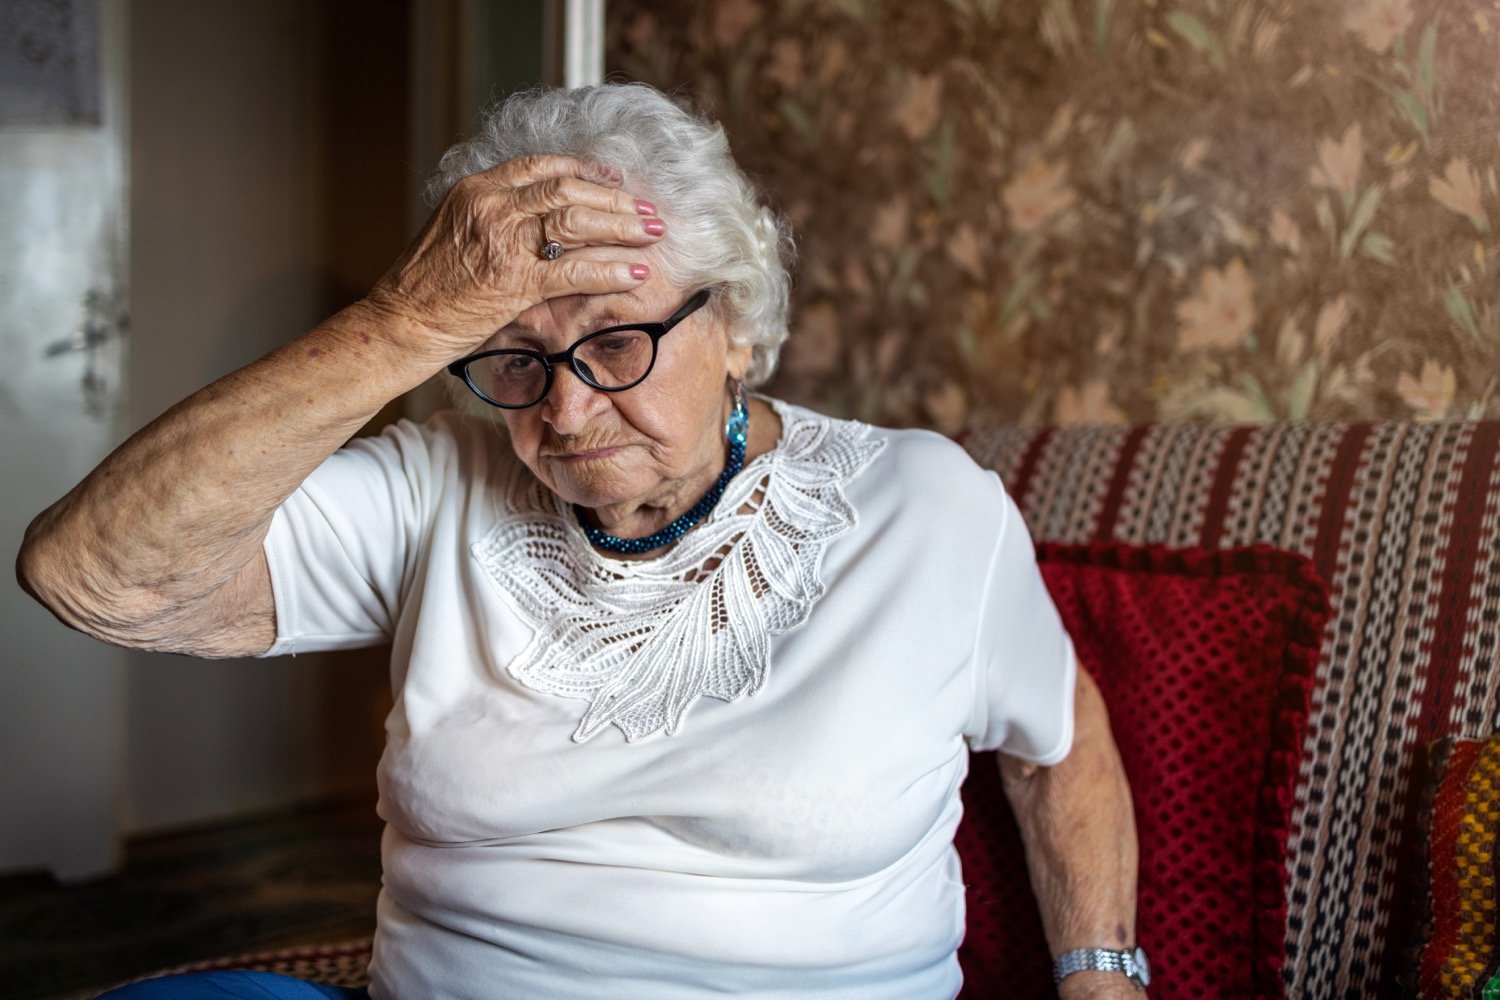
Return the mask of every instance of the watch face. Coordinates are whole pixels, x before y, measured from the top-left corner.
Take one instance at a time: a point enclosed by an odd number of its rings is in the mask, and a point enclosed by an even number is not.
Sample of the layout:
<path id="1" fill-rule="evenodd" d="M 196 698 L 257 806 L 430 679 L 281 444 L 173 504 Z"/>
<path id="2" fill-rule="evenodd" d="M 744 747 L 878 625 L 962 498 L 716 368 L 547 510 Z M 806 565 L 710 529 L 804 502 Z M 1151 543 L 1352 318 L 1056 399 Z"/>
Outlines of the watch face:
<path id="1" fill-rule="evenodd" d="M 1142 986 L 1149 986 L 1151 978 L 1149 964 L 1145 952 L 1139 947 L 1134 949 L 1133 957 L 1136 968 L 1136 976 L 1139 980 Z"/>

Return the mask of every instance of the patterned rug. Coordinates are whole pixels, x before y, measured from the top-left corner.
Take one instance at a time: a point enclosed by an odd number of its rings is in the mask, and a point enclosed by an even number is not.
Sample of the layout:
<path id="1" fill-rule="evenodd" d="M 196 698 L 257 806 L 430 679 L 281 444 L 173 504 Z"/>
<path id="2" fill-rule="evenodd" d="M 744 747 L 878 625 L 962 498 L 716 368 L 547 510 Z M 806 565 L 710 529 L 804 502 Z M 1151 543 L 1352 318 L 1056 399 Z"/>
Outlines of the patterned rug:
<path id="1" fill-rule="evenodd" d="M 342 987 L 359 987 L 369 985 L 367 969 L 372 953 L 372 937 L 366 937 L 334 944 L 292 948 L 250 953 L 191 963 L 138 978 L 153 978 L 160 975 L 233 969 L 257 970 L 277 973 L 313 982 Z"/>
<path id="2" fill-rule="evenodd" d="M 290 949 L 280 961 L 316 963 L 333 978 L 364 966 L 351 953 L 373 931 L 375 902 L 380 883 L 379 841 L 381 825 L 369 800 L 131 843 L 121 874 L 85 885 L 59 886 L 43 873 L 0 878 L 0 981 L 7 1000 L 32 1000 L 81 995 L 165 969 L 272 949 Z M 329 942 L 352 942 L 349 946 L 309 948 Z M 328 978 L 342 985 L 354 980 Z"/>

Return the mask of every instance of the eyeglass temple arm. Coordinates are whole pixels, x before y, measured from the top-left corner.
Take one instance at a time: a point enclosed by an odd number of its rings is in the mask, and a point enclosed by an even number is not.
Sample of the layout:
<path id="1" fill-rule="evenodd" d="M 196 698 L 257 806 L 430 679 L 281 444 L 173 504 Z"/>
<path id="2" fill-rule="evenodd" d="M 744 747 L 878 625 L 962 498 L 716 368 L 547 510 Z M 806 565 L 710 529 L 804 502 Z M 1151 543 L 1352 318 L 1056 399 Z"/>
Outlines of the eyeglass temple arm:
<path id="1" fill-rule="evenodd" d="M 705 288 L 696 293 L 690 298 L 661 325 L 668 330 L 678 324 L 689 315 L 701 308 L 708 300 L 711 294 L 711 289 Z"/>

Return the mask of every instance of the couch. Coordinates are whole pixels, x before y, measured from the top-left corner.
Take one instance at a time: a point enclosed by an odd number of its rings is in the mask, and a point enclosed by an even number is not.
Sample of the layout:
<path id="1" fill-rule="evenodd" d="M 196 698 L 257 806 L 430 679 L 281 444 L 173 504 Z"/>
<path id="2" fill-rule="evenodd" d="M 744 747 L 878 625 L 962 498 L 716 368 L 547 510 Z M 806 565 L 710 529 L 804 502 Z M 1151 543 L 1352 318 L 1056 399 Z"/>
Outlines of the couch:
<path id="1" fill-rule="evenodd" d="M 1328 587 L 1329 612 L 1316 662 L 1291 799 L 1284 867 L 1285 912 L 1282 982 L 1291 997 L 1361 997 L 1401 995 L 1420 933 L 1425 834 L 1420 822 L 1424 746 L 1443 736 L 1485 737 L 1500 728 L 1500 460 L 1500 422 L 1303 423 L 1242 426 L 1194 424 L 1068 428 L 975 427 L 964 439 L 975 460 L 1002 476 L 1040 543 L 1117 542 L 1222 549 L 1258 543 L 1304 555 Z M 1237 983 L 1224 991 L 1238 996 L 1262 992 Z"/>
<path id="2" fill-rule="evenodd" d="M 1414 901 L 1424 883 L 1422 748 L 1440 736 L 1485 736 L 1500 727 L 1500 422 L 1400 423 L 1301 423 L 1246 426 L 1191 424 L 1030 429 L 979 423 L 961 437 L 976 461 L 999 472 L 1043 549 L 1073 542 L 1249 552 L 1264 565 L 1268 550 L 1326 588 L 1326 619 L 1319 614 L 1304 685 L 1289 689 L 1298 708 L 1285 779 L 1289 797 L 1257 807 L 1285 817 L 1274 845 L 1272 870 L 1253 873 L 1260 894 L 1269 883 L 1281 898 L 1239 901 L 1254 910 L 1275 957 L 1272 965 L 1207 989 L 1221 996 L 1364 997 L 1407 993 L 1424 912 Z M 212 965 L 274 967 L 345 983 L 357 980 L 369 942 L 225 960 Z M 970 815 L 960 836 L 972 906 L 997 888 L 976 882 L 995 876 L 980 854 L 995 847 L 981 817 Z M 970 968 L 968 998 L 1025 996 L 1021 981 Z M 1186 942 L 1168 942 L 1157 966 L 1166 973 Z M 1185 995 L 1167 978 L 1153 996 Z M 975 761 L 969 786 L 988 781 Z M 1211 925 L 1197 947 L 1213 945 Z M 1123 706 L 1110 704 L 1118 728 Z"/>

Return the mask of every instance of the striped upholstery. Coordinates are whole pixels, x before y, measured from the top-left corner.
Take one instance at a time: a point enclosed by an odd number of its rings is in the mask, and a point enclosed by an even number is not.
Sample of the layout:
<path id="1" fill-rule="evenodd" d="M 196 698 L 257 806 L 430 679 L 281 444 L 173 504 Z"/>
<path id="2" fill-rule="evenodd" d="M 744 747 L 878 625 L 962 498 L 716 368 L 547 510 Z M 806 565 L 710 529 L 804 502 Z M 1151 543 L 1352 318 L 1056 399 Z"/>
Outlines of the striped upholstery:
<path id="1" fill-rule="evenodd" d="M 1330 585 L 1332 605 L 1304 747 L 1289 850 L 1286 986 L 1291 997 L 1383 996 L 1398 973 L 1411 910 L 1396 903 L 1419 876 L 1412 767 L 1424 742 L 1446 735 L 1482 736 L 1500 728 L 1500 463 L 1500 423 L 1304 423 L 1238 427 L 1196 424 L 1079 428 L 979 427 L 966 436 L 965 445 L 978 462 L 999 472 L 1039 541 L 1101 540 L 1220 547 L 1261 542 L 1307 554 Z"/>

